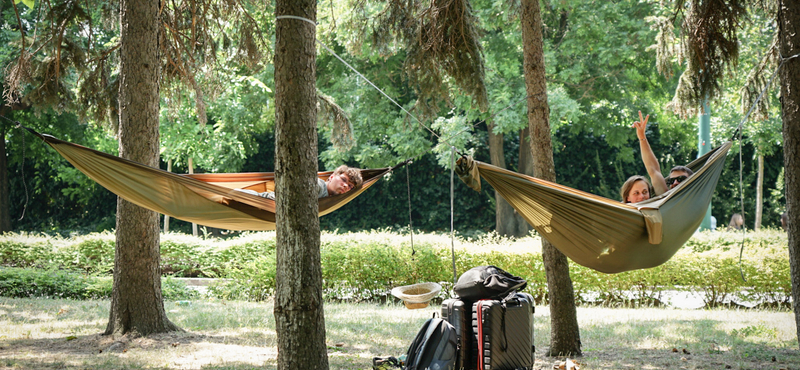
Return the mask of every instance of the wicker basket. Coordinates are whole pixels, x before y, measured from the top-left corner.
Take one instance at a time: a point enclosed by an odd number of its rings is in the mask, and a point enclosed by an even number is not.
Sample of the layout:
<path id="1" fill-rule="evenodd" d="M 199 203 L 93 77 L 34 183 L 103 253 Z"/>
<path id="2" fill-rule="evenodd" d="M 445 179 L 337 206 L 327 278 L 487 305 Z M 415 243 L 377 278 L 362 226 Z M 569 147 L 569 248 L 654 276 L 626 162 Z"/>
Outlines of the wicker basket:
<path id="1" fill-rule="evenodd" d="M 437 295 L 441 290 L 441 284 L 430 282 L 429 282 L 397 287 L 391 290 L 391 294 L 396 297 L 404 301 L 405 306 L 409 309 L 415 309 L 427 307 L 431 299 Z"/>

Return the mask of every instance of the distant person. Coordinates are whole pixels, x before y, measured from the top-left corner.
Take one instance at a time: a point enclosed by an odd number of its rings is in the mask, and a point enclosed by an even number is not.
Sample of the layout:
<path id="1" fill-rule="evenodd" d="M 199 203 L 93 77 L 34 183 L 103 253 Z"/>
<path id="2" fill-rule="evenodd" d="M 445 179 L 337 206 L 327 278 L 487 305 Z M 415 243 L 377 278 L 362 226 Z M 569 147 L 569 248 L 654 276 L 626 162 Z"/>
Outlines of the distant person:
<path id="1" fill-rule="evenodd" d="M 623 203 L 636 203 L 650 199 L 650 195 L 652 192 L 652 187 L 651 185 L 644 176 L 634 175 L 627 179 L 621 188 L 620 193 Z"/>
<path id="2" fill-rule="evenodd" d="M 334 170 L 327 181 L 317 178 L 318 188 L 318 198 L 347 193 L 352 190 L 361 187 L 363 180 L 359 169 L 343 165 Z M 235 189 L 235 190 L 263 197 L 269 199 L 275 200 L 275 194 L 273 191 L 263 192 L 258 192 L 248 189 Z"/>
<path id="3" fill-rule="evenodd" d="M 744 220 L 742 215 L 738 213 L 734 213 L 736 214 L 733 214 L 727 228 L 728 231 L 741 230 L 743 226 Z"/>
<path id="4" fill-rule="evenodd" d="M 786 231 L 788 231 L 788 217 L 787 212 L 785 212 L 781 214 L 781 224 L 782 228 Z"/>
<path id="5" fill-rule="evenodd" d="M 652 150 L 646 137 L 646 128 L 649 115 L 643 118 L 640 110 L 639 113 L 640 121 L 634 122 L 633 126 L 636 130 L 640 145 L 641 156 L 650 177 L 655 196 L 660 195 L 675 187 L 694 174 L 690 168 L 683 166 L 676 166 L 670 170 L 669 176 L 665 179 L 661 172 L 660 165 L 657 158 Z"/>

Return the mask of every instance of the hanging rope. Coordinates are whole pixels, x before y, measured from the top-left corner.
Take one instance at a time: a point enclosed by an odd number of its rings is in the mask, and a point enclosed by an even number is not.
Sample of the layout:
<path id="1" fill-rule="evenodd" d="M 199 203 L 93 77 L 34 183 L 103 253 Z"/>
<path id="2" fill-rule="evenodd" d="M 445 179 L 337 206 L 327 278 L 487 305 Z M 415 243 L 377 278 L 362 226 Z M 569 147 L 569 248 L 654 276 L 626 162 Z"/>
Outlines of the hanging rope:
<path id="1" fill-rule="evenodd" d="M 417 117 L 401 105 L 346 61 L 339 55 L 320 40 L 316 39 L 315 41 L 342 63 L 390 101 L 410 117 L 414 119 L 418 125 L 426 130 L 442 142 L 449 145 L 449 141 L 459 135 L 466 131 L 486 122 L 504 111 L 513 107 L 533 96 L 527 96 L 512 103 L 494 113 L 487 118 L 479 121 L 447 137 L 443 137 L 427 126 Z M 318 25 L 313 21 L 303 17 L 288 15 L 276 16 L 276 19 L 294 19 L 303 21 L 314 25 Z M 412 158 L 413 161 L 434 149 L 432 147 Z M 456 152 L 463 157 L 465 155 L 456 149 Z"/>
<path id="2" fill-rule="evenodd" d="M 743 128 L 744 124 L 771 85 L 778 72 L 787 61 L 800 56 L 800 54 L 796 54 L 786 58 L 780 57 L 781 62 L 775 70 L 767 83 L 757 98 L 739 124 L 731 139 L 732 140 L 736 140 L 738 135 L 739 149 L 739 153 L 740 201 L 740 211 L 743 218 L 745 214 L 744 205 L 743 182 L 743 162 L 742 155 L 743 143 L 742 145 Z M 742 230 L 742 237 L 739 260 L 739 267 L 742 280 L 746 282 L 746 279 L 743 273 L 742 265 L 743 251 L 745 243 L 746 233 L 746 228 L 743 221 Z"/>
<path id="3" fill-rule="evenodd" d="M 450 218 L 451 240 L 451 252 L 452 258 L 453 278 L 454 286 L 457 282 L 457 275 L 455 259 L 454 242 L 454 179 L 455 157 L 456 152 L 455 148 L 451 146 L 451 159 L 450 194 Z"/>
<path id="4" fill-rule="evenodd" d="M 413 238 L 413 226 L 411 210 L 411 201 L 410 182 L 409 169 L 406 165 L 407 181 L 407 189 L 408 201 L 409 223 L 409 231 L 410 235 L 412 252 L 412 256 L 414 256 L 415 252 Z"/>
<path id="5" fill-rule="evenodd" d="M 25 158 L 25 134 L 23 131 L 22 138 L 22 149 L 21 172 L 21 177 L 24 190 L 25 194 L 25 201 L 23 205 L 22 213 L 18 221 L 23 220 L 26 212 L 27 206 L 29 199 L 29 194 L 27 186 L 25 179 L 25 168 L 24 164 Z M 16 129 L 24 129 L 20 122 L 10 119 L 4 116 L 0 115 L 4 119 L 14 124 Z"/>

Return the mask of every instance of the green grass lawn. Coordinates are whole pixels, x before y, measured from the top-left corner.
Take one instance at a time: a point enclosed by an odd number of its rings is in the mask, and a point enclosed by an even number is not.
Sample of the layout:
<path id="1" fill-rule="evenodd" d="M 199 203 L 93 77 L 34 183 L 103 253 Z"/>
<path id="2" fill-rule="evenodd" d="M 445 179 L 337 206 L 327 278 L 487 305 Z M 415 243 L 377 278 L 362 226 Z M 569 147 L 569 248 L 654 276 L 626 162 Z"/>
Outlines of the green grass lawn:
<path id="1" fill-rule="evenodd" d="M 109 302 L 42 299 L 20 299 L 0 298 L 0 369 L 228 369 L 275 368 L 277 352 L 275 328 L 271 303 L 196 301 L 189 304 L 164 303 L 170 319 L 186 331 L 132 339 L 99 336 L 107 324 Z M 624 309 L 579 307 L 578 312 L 584 356 L 575 359 L 584 369 L 798 369 L 800 358 L 793 314 L 787 311 L 737 310 L 688 310 L 653 308 Z M 324 306 L 330 369 L 370 369 L 372 356 L 402 355 L 422 323 L 438 310 L 438 306 L 409 311 L 400 304 L 353 304 L 329 303 Z M 536 307 L 535 323 L 536 369 L 552 369 L 554 363 L 565 358 L 543 357 L 550 335 L 549 307 Z"/>

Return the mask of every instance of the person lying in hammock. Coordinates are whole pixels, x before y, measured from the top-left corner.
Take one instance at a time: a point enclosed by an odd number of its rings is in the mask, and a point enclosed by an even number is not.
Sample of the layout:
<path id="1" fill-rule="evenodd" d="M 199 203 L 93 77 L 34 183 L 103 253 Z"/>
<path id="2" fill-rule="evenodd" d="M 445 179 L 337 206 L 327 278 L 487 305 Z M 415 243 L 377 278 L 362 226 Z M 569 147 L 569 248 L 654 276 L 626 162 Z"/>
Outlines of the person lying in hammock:
<path id="1" fill-rule="evenodd" d="M 327 196 L 343 194 L 360 187 L 363 183 L 363 179 L 358 168 L 349 167 L 345 165 L 341 165 L 340 167 L 336 168 L 327 181 L 318 178 L 318 198 L 328 197 Z M 275 194 L 273 191 L 263 192 L 260 193 L 249 189 L 235 189 L 235 190 L 270 199 L 275 200 Z"/>
<path id="2" fill-rule="evenodd" d="M 652 194 L 652 187 L 648 180 L 644 176 L 634 175 L 627 179 L 620 190 L 621 197 L 624 203 L 636 203 L 650 199 L 650 195 Z"/>
<path id="3" fill-rule="evenodd" d="M 673 188 L 685 180 L 693 174 L 692 170 L 684 166 L 676 166 L 671 169 L 669 174 L 666 180 L 662 175 L 659 162 L 651 148 L 646 137 L 646 128 L 649 115 L 643 118 L 640 110 L 639 115 L 640 120 L 633 123 L 633 127 L 636 128 L 637 137 L 639 138 L 640 147 L 642 158 L 652 182 L 653 195 L 658 196 Z"/>

